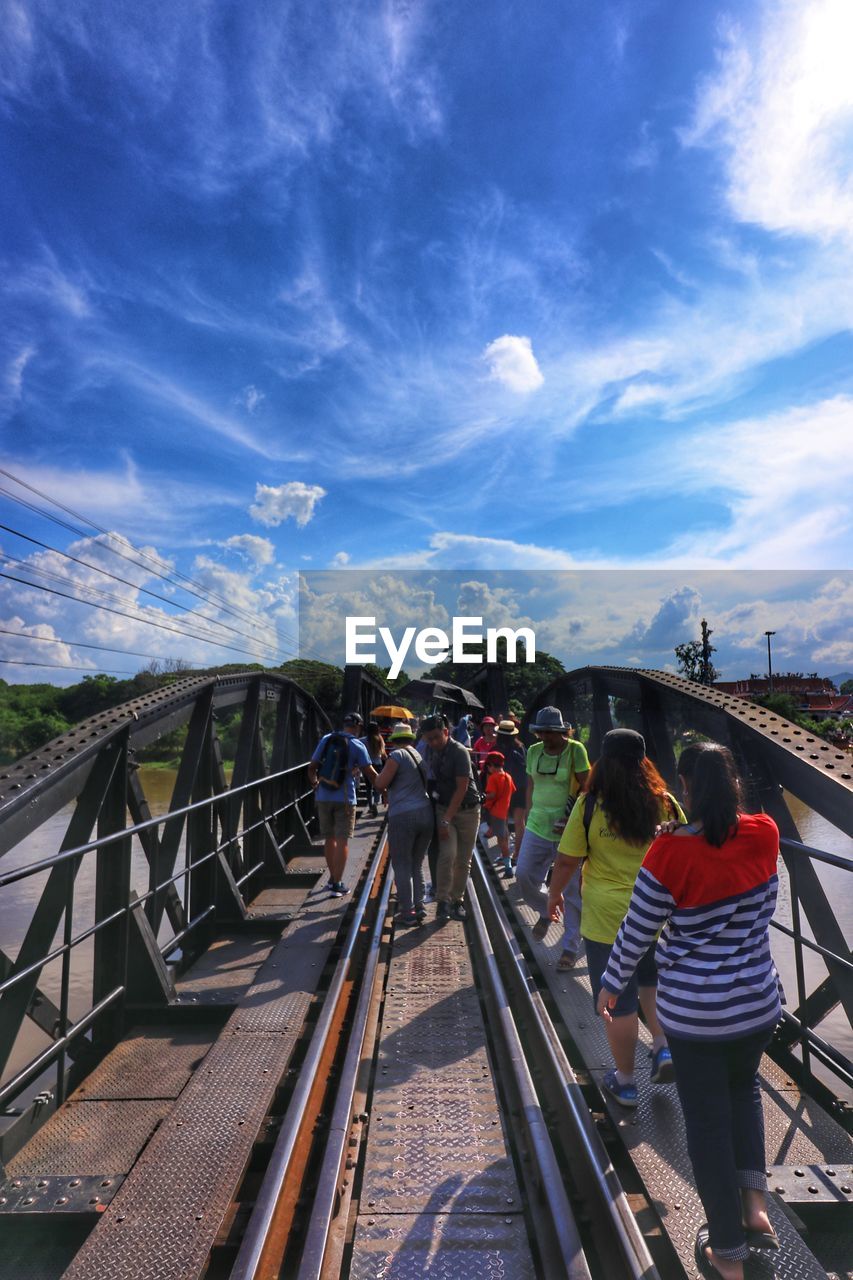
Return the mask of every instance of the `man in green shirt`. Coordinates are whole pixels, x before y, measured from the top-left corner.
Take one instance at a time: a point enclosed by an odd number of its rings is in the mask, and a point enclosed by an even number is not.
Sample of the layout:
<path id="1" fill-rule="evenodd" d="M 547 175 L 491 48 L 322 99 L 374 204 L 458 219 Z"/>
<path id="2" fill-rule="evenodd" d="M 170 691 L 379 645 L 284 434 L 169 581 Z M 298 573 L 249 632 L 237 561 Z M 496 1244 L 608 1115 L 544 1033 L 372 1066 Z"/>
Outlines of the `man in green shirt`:
<path id="1" fill-rule="evenodd" d="M 533 936 L 540 940 L 544 938 L 550 926 L 547 895 L 543 888 L 543 882 L 557 855 L 557 847 L 565 825 L 570 804 L 583 789 L 590 770 L 588 755 L 583 744 L 569 738 L 573 728 L 563 721 L 562 713 L 555 707 L 543 707 L 530 727 L 540 739 L 527 753 L 527 818 L 517 866 L 517 882 L 525 902 L 537 910 L 539 918 L 533 928 Z M 581 905 L 579 876 L 575 875 L 565 887 L 563 919 L 564 926 L 563 949 L 557 968 L 570 969 L 576 961 L 581 945 L 580 923 Z"/>

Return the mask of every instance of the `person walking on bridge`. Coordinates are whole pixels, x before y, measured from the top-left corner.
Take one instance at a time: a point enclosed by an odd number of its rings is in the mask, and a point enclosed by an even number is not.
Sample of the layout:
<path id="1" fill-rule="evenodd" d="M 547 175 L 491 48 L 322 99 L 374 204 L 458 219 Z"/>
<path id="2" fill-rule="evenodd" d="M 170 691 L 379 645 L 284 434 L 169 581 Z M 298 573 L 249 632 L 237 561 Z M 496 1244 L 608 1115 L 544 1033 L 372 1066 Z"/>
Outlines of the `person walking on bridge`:
<path id="1" fill-rule="evenodd" d="M 697 1234 L 694 1259 L 703 1275 L 718 1280 L 742 1280 L 750 1248 L 779 1248 L 768 1217 L 764 1120 L 758 1078 L 759 1062 L 781 1016 L 781 987 L 770 949 L 769 928 L 777 897 L 778 827 L 769 815 L 743 813 L 740 785 L 730 750 L 707 742 L 693 759 L 690 779 L 682 778 L 691 822 L 659 835 L 647 852 L 602 978 L 597 1008 L 605 1019 L 612 1016 L 635 970 L 657 935 L 658 1012 L 672 1055 L 696 1185 L 709 1222 Z"/>
<path id="2" fill-rule="evenodd" d="M 349 840 L 354 833 L 356 812 L 356 772 L 360 769 L 370 786 L 374 786 L 377 775 L 364 742 L 355 736 L 364 724 L 360 713 L 350 712 L 343 718 L 341 731 L 324 735 L 314 752 L 308 767 L 309 779 L 316 792 L 316 805 L 320 835 L 324 841 L 324 852 L 329 872 L 328 888 L 333 896 L 342 896 L 349 891 L 342 879 L 348 856 Z"/>
<path id="3" fill-rule="evenodd" d="M 526 761 L 527 783 L 525 827 L 517 862 L 517 882 L 525 902 L 537 910 L 539 918 L 531 931 L 537 940 L 543 940 L 551 924 L 547 895 L 543 889 L 543 883 L 557 856 L 557 846 L 565 826 L 568 811 L 585 785 L 589 774 L 589 761 L 584 744 L 571 739 L 572 726 L 564 722 L 559 708 L 548 706 L 540 710 L 530 728 L 541 740 L 529 748 Z M 563 882 L 563 951 L 557 966 L 562 971 L 575 965 L 581 945 L 580 922 L 581 908 L 579 876 Z"/>
<path id="4" fill-rule="evenodd" d="M 464 897 L 480 821 L 480 795 L 474 778 L 470 751 L 451 738 L 443 717 L 436 715 L 425 718 L 421 727 L 424 740 L 428 749 L 426 762 L 436 804 L 436 816 L 439 839 L 439 850 L 436 873 L 437 921 L 442 923 L 451 918 L 461 920 L 467 919 Z"/>
<path id="5" fill-rule="evenodd" d="M 585 944 L 593 999 L 595 1003 L 612 945 L 629 904 L 639 869 L 659 823 L 671 817 L 683 820 L 684 815 L 646 754 L 643 736 L 627 727 L 609 731 L 602 740 L 601 755 L 593 767 L 587 795 L 575 806 L 559 844 L 559 854 L 551 880 L 548 907 L 554 919 L 560 914 L 562 889 L 583 861 L 583 887 L 581 929 Z M 635 1058 L 639 1030 L 638 1003 L 642 1008 L 653 1039 L 652 1083 L 663 1084 L 673 1080 L 672 1060 L 656 1011 L 655 988 L 657 980 L 652 937 L 641 956 L 636 957 L 637 974 L 622 993 L 605 1028 L 615 1065 L 604 1077 L 603 1086 L 623 1107 L 636 1107 Z"/>
<path id="6" fill-rule="evenodd" d="M 416 925 L 425 919 L 423 861 L 433 836 L 434 818 L 425 767 L 420 756 L 414 749 L 415 736 L 407 724 L 399 724 L 393 728 L 389 736 L 390 752 L 376 782 L 376 790 L 387 791 L 389 810 L 388 826 L 389 848 L 397 894 L 400 922 L 405 925 Z"/>

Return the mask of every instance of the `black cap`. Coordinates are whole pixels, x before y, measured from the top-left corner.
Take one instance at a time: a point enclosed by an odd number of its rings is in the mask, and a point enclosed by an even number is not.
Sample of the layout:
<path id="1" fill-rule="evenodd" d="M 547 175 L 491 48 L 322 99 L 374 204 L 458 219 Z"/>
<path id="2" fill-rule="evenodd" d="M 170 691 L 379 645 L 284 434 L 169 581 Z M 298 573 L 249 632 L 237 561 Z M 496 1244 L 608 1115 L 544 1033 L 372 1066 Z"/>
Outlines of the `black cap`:
<path id="1" fill-rule="evenodd" d="M 607 732 L 602 739 L 601 754 L 603 758 L 618 758 L 640 760 L 644 758 L 646 754 L 645 740 L 640 733 L 628 728 L 619 728 Z"/>
<path id="2" fill-rule="evenodd" d="M 343 718 L 343 723 L 346 724 L 350 723 L 363 724 L 363 717 L 357 712 L 353 711 L 347 713 Z"/>

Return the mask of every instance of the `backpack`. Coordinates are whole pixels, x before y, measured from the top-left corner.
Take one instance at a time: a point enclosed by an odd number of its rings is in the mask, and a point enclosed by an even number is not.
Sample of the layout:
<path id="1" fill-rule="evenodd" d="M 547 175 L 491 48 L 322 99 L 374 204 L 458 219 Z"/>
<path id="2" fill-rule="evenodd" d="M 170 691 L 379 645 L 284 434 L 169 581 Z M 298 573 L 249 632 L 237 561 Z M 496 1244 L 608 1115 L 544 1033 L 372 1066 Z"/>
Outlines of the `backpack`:
<path id="1" fill-rule="evenodd" d="M 589 792 L 584 796 L 583 825 L 585 834 L 587 850 L 589 853 L 590 847 L 589 833 L 597 797 L 595 792 Z M 673 818 L 678 818 L 678 812 L 674 798 L 667 791 L 665 794 L 665 800 Z"/>
<path id="2" fill-rule="evenodd" d="M 350 753 L 349 748 L 349 736 L 342 733 L 331 733 L 324 745 L 321 756 L 317 762 L 319 783 L 331 789 L 337 789 L 343 785 L 348 770 Z"/>

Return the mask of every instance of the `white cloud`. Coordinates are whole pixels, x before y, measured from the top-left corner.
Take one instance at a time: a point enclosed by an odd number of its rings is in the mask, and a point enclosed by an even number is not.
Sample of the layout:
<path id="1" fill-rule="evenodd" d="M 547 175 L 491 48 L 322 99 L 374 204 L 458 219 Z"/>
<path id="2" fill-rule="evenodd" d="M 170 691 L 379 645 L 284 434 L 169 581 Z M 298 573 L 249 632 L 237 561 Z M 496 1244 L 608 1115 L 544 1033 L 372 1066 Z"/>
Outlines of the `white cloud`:
<path id="1" fill-rule="evenodd" d="M 349 553 L 345 551 L 339 551 L 332 557 L 332 566 L 338 568 L 344 567 L 349 563 L 351 558 Z"/>
<path id="2" fill-rule="evenodd" d="M 230 537 L 221 544 L 225 548 L 233 550 L 249 559 L 252 563 L 259 567 L 270 565 L 275 561 L 275 550 L 270 540 L 256 535 L 244 534 Z"/>
<path id="3" fill-rule="evenodd" d="M 639 139 L 633 150 L 628 154 L 626 161 L 628 168 L 632 170 L 653 169 L 657 164 L 660 152 L 660 143 L 652 136 L 650 123 L 647 119 L 641 122 L 639 133 Z"/>
<path id="4" fill-rule="evenodd" d="M 268 527 L 276 527 L 287 519 L 293 518 L 299 527 L 304 527 L 313 517 L 317 503 L 326 495 L 326 490 L 319 486 L 293 481 L 275 487 L 258 483 L 256 486 L 255 501 L 249 508 L 249 514 L 256 521 Z"/>
<path id="5" fill-rule="evenodd" d="M 481 356 L 489 365 L 490 377 L 516 393 L 525 394 L 532 392 L 543 385 L 544 379 L 533 352 L 530 337 L 503 335 L 490 343 L 485 349 Z"/>
<path id="6" fill-rule="evenodd" d="M 253 414 L 260 403 L 266 398 L 265 393 L 253 385 L 245 386 L 237 399 L 237 403 L 245 407 L 250 414 Z"/>
<path id="7" fill-rule="evenodd" d="M 554 548 L 518 543 L 508 539 L 501 539 L 443 531 L 431 534 L 426 548 L 399 555 L 388 552 L 376 566 L 395 568 L 427 568 L 514 569 L 519 568 L 542 569 L 564 569 L 578 567 L 570 554 Z"/>
<path id="8" fill-rule="evenodd" d="M 850 238 L 853 227 L 853 176 L 849 165 L 853 135 L 853 78 L 850 71 L 850 48 L 853 41 L 853 11 L 848 0 L 778 0 L 766 7 L 763 29 L 756 47 L 751 48 L 742 30 L 730 24 L 724 28 L 718 71 L 701 85 L 691 125 L 681 133 L 686 146 L 723 144 L 728 164 L 728 201 L 736 218 L 776 231 L 820 237 L 835 236 Z"/>
<path id="9" fill-rule="evenodd" d="M 34 344 L 26 344 L 18 352 L 9 363 L 6 370 L 5 382 L 7 392 L 14 401 L 20 399 L 23 388 L 23 379 L 26 368 L 36 353 L 36 348 Z"/>

